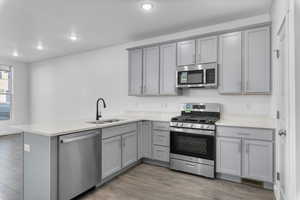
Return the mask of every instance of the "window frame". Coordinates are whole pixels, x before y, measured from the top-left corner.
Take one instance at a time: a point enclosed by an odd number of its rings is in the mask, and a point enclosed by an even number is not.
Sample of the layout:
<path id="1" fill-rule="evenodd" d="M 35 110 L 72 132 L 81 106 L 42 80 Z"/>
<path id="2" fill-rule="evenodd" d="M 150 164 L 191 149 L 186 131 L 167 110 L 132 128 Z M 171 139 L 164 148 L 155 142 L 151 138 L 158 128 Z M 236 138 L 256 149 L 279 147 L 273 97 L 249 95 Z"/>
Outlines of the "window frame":
<path id="1" fill-rule="evenodd" d="M 10 97 L 10 103 L 9 118 L 7 119 L 0 119 L 0 122 L 5 121 L 11 121 L 13 117 L 13 112 L 12 114 L 13 106 L 13 93 L 14 89 L 13 84 L 13 66 L 11 65 L 4 64 L 0 64 L 0 72 L 3 71 L 8 72 L 8 87 L 9 91 L 8 92 L 4 92 L 0 91 L 0 95 L 6 95 Z M 5 69 L 6 68 L 8 69 Z"/>

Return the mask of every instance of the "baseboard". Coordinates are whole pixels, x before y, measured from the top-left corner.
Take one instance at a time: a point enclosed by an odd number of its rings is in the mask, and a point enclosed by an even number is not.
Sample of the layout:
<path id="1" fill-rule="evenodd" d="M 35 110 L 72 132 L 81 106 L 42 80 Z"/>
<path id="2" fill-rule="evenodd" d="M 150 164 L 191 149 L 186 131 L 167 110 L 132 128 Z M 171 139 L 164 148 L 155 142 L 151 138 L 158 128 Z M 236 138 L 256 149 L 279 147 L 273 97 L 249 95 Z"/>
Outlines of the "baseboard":
<path id="1" fill-rule="evenodd" d="M 159 161 L 145 158 L 143 159 L 142 160 L 143 163 L 162 167 L 170 168 L 170 164 L 167 162 Z"/>

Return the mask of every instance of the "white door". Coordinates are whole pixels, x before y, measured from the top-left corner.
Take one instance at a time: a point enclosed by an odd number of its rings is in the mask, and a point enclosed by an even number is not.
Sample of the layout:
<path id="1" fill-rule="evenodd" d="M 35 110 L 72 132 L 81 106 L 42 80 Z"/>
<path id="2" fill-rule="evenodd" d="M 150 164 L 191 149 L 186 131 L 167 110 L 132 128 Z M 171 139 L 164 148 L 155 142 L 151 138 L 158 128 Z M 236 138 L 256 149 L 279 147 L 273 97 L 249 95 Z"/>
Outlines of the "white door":
<path id="1" fill-rule="evenodd" d="M 116 137 L 105 139 L 102 140 L 102 179 L 103 179 L 121 170 L 121 166 L 122 162 L 121 153 L 122 149 L 121 148 L 121 136 L 116 136 Z"/>
<path id="2" fill-rule="evenodd" d="M 202 38 L 197 40 L 197 50 L 196 48 L 197 55 L 196 62 L 199 63 L 208 63 L 217 62 L 218 41 L 218 37 L 216 36 L 212 36 L 214 37 Z"/>
<path id="3" fill-rule="evenodd" d="M 289 94 L 288 80 L 289 80 L 288 56 L 288 52 L 287 43 L 288 45 L 287 36 L 287 27 L 285 22 L 284 22 L 278 35 L 279 45 L 278 61 L 279 63 L 278 91 L 277 95 L 278 103 L 278 112 L 277 129 L 278 135 L 276 135 L 277 147 L 277 170 L 280 175 L 279 180 L 277 180 L 277 186 L 279 187 L 281 199 L 287 199 L 286 195 L 287 195 L 286 187 L 289 183 L 287 181 L 289 176 L 289 166 L 290 160 L 289 162 L 288 145 L 288 135 L 286 131 L 288 126 L 289 121 L 288 116 L 289 112 L 289 108 L 288 104 L 289 100 L 288 98 Z"/>
<path id="4" fill-rule="evenodd" d="M 154 47 L 144 48 L 143 51 L 143 94 L 146 95 L 158 95 L 159 93 L 159 48 L 160 47 L 156 46 Z"/>
<path id="5" fill-rule="evenodd" d="M 241 139 L 229 138 L 221 137 L 217 137 L 217 150 L 216 154 L 217 160 L 216 162 L 217 166 L 217 172 L 220 173 L 228 174 L 230 175 L 241 176 L 241 165 L 242 159 L 241 161 L 242 151 L 242 146 Z"/>
<path id="6" fill-rule="evenodd" d="M 242 175 L 245 179 L 246 178 L 263 181 L 271 183 L 273 182 L 273 142 L 268 141 L 248 140 L 244 140 L 243 147 L 243 171 Z"/>
<path id="7" fill-rule="evenodd" d="M 122 147 L 123 145 L 122 152 L 122 167 L 124 167 L 128 166 L 133 163 L 137 161 L 138 154 L 137 137 L 137 132 L 131 132 L 133 133 L 129 133 L 122 136 Z"/>
<path id="8" fill-rule="evenodd" d="M 221 35 L 219 39 L 219 71 L 220 69 L 219 77 L 220 83 L 219 88 L 219 92 L 223 94 L 240 94 L 242 91 L 242 32 L 236 32 L 232 33 Z"/>
<path id="9" fill-rule="evenodd" d="M 196 58 L 195 49 L 196 51 L 195 42 L 196 44 L 195 40 L 188 40 L 190 41 L 186 41 L 178 42 L 177 45 L 177 65 L 179 66 L 186 65 L 190 65 L 195 64 L 195 56 Z"/>

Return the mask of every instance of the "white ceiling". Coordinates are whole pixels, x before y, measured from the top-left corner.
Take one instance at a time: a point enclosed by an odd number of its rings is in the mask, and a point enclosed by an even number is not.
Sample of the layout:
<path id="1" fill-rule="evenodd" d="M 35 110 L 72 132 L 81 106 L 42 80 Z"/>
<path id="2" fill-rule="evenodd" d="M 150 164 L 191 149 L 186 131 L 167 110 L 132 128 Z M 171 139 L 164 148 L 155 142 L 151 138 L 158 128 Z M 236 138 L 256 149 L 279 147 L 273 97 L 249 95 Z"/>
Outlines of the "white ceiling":
<path id="1" fill-rule="evenodd" d="M 25 62 L 32 62 L 54 57 L 127 42 L 194 28 L 235 19 L 243 18 L 261 14 L 268 13 L 272 0 L 152 0 L 155 6 L 152 12 L 146 13 L 140 9 L 140 5 L 141 1 L 137 0 L 0 0 L 0 57 L 11 58 Z M 68 35 L 72 32 L 79 34 L 80 40 L 76 42 L 72 42 L 68 40 Z M 36 50 L 36 46 L 40 40 L 43 43 L 46 49 L 42 51 Z M 20 56 L 16 58 L 12 57 L 12 53 L 15 49 L 19 52 Z"/>

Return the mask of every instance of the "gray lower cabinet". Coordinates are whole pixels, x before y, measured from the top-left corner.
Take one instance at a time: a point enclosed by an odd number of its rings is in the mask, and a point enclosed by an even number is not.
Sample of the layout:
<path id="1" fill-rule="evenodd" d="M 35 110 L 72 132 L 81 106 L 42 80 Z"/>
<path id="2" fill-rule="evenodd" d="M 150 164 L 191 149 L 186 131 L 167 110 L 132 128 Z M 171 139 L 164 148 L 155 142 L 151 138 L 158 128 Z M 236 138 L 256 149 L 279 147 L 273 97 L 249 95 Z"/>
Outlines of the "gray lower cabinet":
<path id="1" fill-rule="evenodd" d="M 238 94 L 242 93 L 242 32 L 237 32 L 233 33 L 225 34 L 219 37 L 219 92 L 223 94 Z"/>
<path id="2" fill-rule="evenodd" d="M 269 129 L 256 129 L 236 127 L 225 127 L 217 127 L 217 145 L 216 158 L 217 172 L 222 174 L 231 175 L 239 177 L 271 183 L 273 183 L 273 161 L 274 157 L 273 152 L 273 130 Z"/>
<path id="3" fill-rule="evenodd" d="M 241 176 L 242 152 L 241 154 L 242 148 L 241 139 L 237 138 L 233 138 L 217 137 L 217 147 L 216 145 L 217 153 L 217 166 L 216 171 L 219 172 L 223 173 L 237 176 Z"/>
<path id="4" fill-rule="evenodd" d="M 244 48 L 245 46 L 244 67 L 245 67 L 244 74 L 244 89 L 246 94 L 259 93 L 265 94 L 271 92 L 271 59 L 270 50 L 271 46 L 270 35 L 270 27 L 264 27 L 260 28 L 252 29 L 245 31 Z"/>
<path id="5" fill-rule="evenodd" d="M 273 158 L 272 160 L 273 154 L 273 143 L 268 141 L 250 140 L 244 140 L 243 149 L 243 177 L 249 178 L 251 179 L 260 180 L 268 182 L 273 182 Z"/>
<path id="6" fill-rule="evenodd" d="M 129 55 L 128 58 L 129 59 L 128 64 L 128 94 L 132 96 L 137 96 L 142 95 L 142 66 L 143 62 L 142 57 L 143 59 L 143 54 L 142 49 L 136 49 L 129 51 Z"/>
<path id="7" fill-rule="evenodd" d="M 139 145 L 139 151 L 138 156 L 139 154 L 139 159 L 144 158 L 152 159 L 152 146 L 151 129 L 151 122 L 149 121 L 143 121 L 139 123 Z"/>
<path id="8" fill-rule="evenodd" d="M 176 43 L 170 43 L 172 44 L 168 44 L 162 45 L 160 47 L 160 94 L 163 95 L 177 95 L 176 81 Z"/>
<path id="9" fill-rule="evenodd" d="M 133 163 L 137 161 L 137 155 L 138 157 L 137 148 L 137 132 L 134 132 L 123 135 L 122 136 L 122 167 L 126 167 Z"/>
<path id="10" fill-rule="evenodd" d="M 159 95 L 159 47 L 157 46 L 153 46 L 155 47 L 151 47 L 145 48 L 143 50 L 143 94 L 146 95 Z"/>
<path id="11" fill-rule="evenodd" d="M 153 160 L 155 160 L 165 162 L 169 162 L 170 142 L 170 141 L 169 122 L 158 122 L 156 121 L 152 123 L 152 152 Z"/>
<path id="12" fill-rule="evenodd" d="M 102 141 L 102 179 L 103 179 L 119 171 L 122 167 L 122 159 L 121 154 L 122 156 L 122 140 L 121 136 L 115 136 L 115 137 L 104 139 Z"/>

